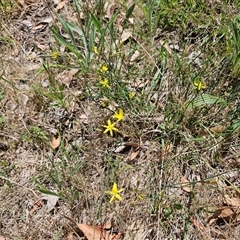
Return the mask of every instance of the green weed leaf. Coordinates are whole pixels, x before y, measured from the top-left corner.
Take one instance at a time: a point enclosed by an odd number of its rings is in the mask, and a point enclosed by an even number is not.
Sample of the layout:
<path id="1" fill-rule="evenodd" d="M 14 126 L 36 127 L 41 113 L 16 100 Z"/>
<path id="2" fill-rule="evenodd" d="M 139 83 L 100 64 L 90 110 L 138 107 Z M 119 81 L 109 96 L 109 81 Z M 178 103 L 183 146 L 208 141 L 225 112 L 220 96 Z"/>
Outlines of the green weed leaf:
<path id="1" fill-rule="evenodd" d="M 190 102 L 189 102 L 188 106 L 188 110 L 190 107 L 190 109 L 196 107 L 203 107 L 207 105 L 217 104 L 226 105 L 226 101 L 224 99 L 220 97 L 216 97 L 212 95 L 207 94 L 204 94 L 197 96 L 195 99 Z"/>
<path id="2" fill-rule="evenodd" d="M 46 194 L 55 196 L 60 197 L 62 197 L 60 195 L 52 191 L 45 189 L 42 188 L 37 190 L 41 191 L 39 192 Z"/>
<path id="3" fill-rule="evenodd" d="M 135 7 L 135 2 L 133 5 L 132 4 L 128 10 L 127 10 L 125 18 L 128 19 L 129 19 L 129 18 L 132 14 L 133 11 Z"/>

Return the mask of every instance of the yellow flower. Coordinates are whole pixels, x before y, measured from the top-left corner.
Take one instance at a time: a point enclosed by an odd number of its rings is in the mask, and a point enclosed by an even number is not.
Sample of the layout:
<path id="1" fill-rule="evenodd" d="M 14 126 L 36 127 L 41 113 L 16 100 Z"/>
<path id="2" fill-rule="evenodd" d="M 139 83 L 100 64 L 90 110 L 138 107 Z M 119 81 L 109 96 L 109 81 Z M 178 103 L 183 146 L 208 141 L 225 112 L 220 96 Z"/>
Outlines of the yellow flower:
<path id="1" fill-rule="evenodd" d="M 118 120 L 116 121 L 121 121 L 123 119 L 124 115 L 124 113 L 122 109 L 119 109 L 119 111 L 114 113 L 113 118 L 116 119 Z"/>
<path id="2" fill-rule="evenodd" d="M 52 55 L 52 58 L 56 59 L 58 57 L 59 53 L 57 51 L 53 51 L 55 52 L 52 52 L 51 57 Z"/>
<path id="3" fill-rule="evenodd" d="M 109 82 L 108 79 L 104 78 L 106 79 L 104 79 L 100 81 L 99 80 L 99 84 L 101 85 L 101 87 L 105 88 L 103 87 L 110 88 Z"/>
<path id="4" fill-rule="evenodd" d="M 93 48 L 93 52 L 98 55 L 99 53 L 98 49 L 95 45 Z"/>
<path id="5" fill-rule="evenodd" d="M 196 89 L 199 91 L 206 88 L 206 85 L 200 80 L 196 79 L 196 81 L 195 79 L 193 83 L 195 88 Z"/>
<path id="6" fill-rule="evenodd" d="M 105 193 L 110 195 L 112 196 L 110 200 L 110 204 L 111 203 L 115 200 L 113 199 L 116 199 L 120 201 L 122 201 L 122 198 L 119 193 L 120 193 L 125 190 L 123 189 L 118 190 L 117 184 L 115 183 L 114 183 L 111 191 L 105 191 Z"/>
<path id="7" fill-rule="evenodd" d="M 101 105 L 103 108 L 107 107 L 108 103 L 104 101 L 103 102 L 102 100 Z"/>
<path id="8" fill-rule="evenodd" d="M 108 66 L 105 64 L 103 64 L 100 71 L 103 73 L 108 71 Z"/>
<path id="9" fill-rule="evenodd" d="M 133 92 L 129 92 L 129 97 L 131 100 L 135 97 L 135 93 Z"/>
<path id="10" fill-rule="evenodd" d="M 109 131 L 111 136 L 113 136 L 113 131 L 117 131 L 119 130 L 115 127 L 115 123 L 111 123 L 111 122 L 110 118 L 108 121 L 107 119 L 107 125 L 103 125 L 104 128 L 106 128 L 104 132 L 105 133 L 107 133 Z"/>

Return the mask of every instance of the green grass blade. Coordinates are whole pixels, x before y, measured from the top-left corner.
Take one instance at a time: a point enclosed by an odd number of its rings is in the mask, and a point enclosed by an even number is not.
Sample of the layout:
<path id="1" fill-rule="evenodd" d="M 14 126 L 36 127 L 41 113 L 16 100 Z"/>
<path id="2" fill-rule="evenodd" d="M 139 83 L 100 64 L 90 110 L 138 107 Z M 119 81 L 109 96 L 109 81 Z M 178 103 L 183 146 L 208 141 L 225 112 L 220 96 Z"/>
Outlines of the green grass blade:
<path id="1" fill-rule="evenodd" d="M 132 14 L 135 7 L 135 2 L 134 5 L 133 3 L 127 11 L 125 17 L 127 19 L 129 19 Z"/>

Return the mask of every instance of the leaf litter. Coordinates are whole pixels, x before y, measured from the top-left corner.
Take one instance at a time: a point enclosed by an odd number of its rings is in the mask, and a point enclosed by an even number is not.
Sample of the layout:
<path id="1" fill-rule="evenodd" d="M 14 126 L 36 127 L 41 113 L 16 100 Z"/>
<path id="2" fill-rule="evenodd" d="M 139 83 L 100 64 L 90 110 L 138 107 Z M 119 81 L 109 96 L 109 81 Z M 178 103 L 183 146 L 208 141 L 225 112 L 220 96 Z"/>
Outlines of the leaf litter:
<path id="1" fill-rule="evenodd" d="M 79 224 L 70 218 L 66 216 L 63 216 L 75 224 L 83 233 L 88 240 L 115 240 L 122 239 L 123 235 L 122 233 L 112 233 L 106 230 L 106 228 L 111 229 L 112 226 L 108 223 L 107 225 L 100 225 L 94 226 L 87 224 Z"/>

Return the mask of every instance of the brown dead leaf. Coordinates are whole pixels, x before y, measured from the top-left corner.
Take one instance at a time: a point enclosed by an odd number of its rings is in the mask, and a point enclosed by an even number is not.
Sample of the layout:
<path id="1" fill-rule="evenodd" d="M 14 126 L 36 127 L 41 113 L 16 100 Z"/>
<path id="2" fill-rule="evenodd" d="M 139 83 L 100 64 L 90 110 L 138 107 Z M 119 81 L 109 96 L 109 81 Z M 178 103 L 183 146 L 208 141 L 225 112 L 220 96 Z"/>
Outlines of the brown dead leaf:
<path id="1" fill-rule="evenodd" d="M 139 89 L 140 88 L 144 88 L 149 82 L 149 80 L 143 79 L 139 78 L 141 79 L 136 79 L 130 83 L 131 87 Z"/>
<path id="2" fill-rule="evenodd" d="M 104 3 L 105 18 L 108 19 L 112 19 L 110 18 L 114 15 L 118 8 L 118 5 L 115 3 L 111 3 L 108 1 L 106 1 L 105 5 Z"/>
<path id="3" fill-rule="evenodd" d="M 133 55 L 132 55 L 130 59 L 130 63 L 132 63 L 136 61 L 140 56 L 140 51 L 136 50 Z"/>
<path id="4" fill-rule="evenodd" d="M 44 45 L 36 41 L 33 43 L 37 46 L 36 47 L 43 51 L 45 51 L 49 49 L 49 46 L 48 45 Z"/>
<path id="5" fill-rule="evenodd" d="M 219 215 L 218 216 L 218 217 L 226 220 L 230 220 L 228 219 L 233 215 L 234 211 L 230 208 L 226 207 L 226 208 L 221 209 L 221 211 Z"/>
<path id="6" fill-rule="evenodd" d="M 17 0 L 17 4 L 21 7 L 22 7 L 22 8 L 27 6 L 30 5 L 34 4 L 38 4 L 38 0 Z"/>
<path id="7" fill-rule="evenodd" d="M 80 119 L 82 123 L 87 124 L 89 124 L 89 117 L 85 114 L 81 114 L 79 118 Z"/>
<path id="8" fill-rule="evenodd" d="M 210 225 L 218 219 L 222 219 L 228 222 L 231 221 L 235 221 L 235 222 L 240 220 L 239 217 L 240 211 L 239 213 L 239 208 L 233 207 L 228 207 L 224 206 L 216 209 L 214 213 L 207 219 L 208 225 Z"/>
<path id="9" fill-rule="evenodd" d="M 132 32 L 127 29 L 125 29 L 122 34 L 121 38 L 120 43 L 121 44 L 125 43 L 129 38 L 132 38 Z"/>
<path id="10" fill-rule="evenodd" d="M 51 212 L 56 206 L 57 202 L 58 202 L 59 198 L 60 197 L 48 194 L 41 194 L 43 195 L 42 199 L 47 201 L 47 212 Z"/>
<path id="11" fill-rule="evenodd" d="M 218 126 L 212 127 L 208 129 L 199 129 L 196 131 L 199 135 L 203 136 L 201 135 L 206 135 L 211 133 L 209 132 L 214 133 L 220 133 L 224 131 L 226 127 L 220 125 Z"/>
<path id="12" fill-rule="evenodd" d="M 181 178 L 181 184 L 182 188 L 184 191 L 189 193 L 192 192 L 191 185 L 189 181 L 183 176 Z"/>
<path id="13" fill-rule="evenodd" d="M 50 16 L 48 17 L 44 19 L 43 19 L 35 25 L 32 29 L 33 30 L 37 30 L 42 28 L 53 21 L 53 18 Z"/>
<path id="14" fill-rule="evenodd" d="M 120 239 L 120 237 L 123 235 L 119 233 L 117 234 L 112 234 L 108 233 L 105 229 L 99 229 L 93 226 L 86 224 L 77 224 L 78 228 L 84 233 L 85 237 L 89 240 L 115 240 Z"/>
<path id="15" fill-rule="evenodd" d="M 240 207 L 240 199 L 233 197 L 229 197 L 228 195 L 224 195 L 223 203 L 227 205 L 236 207 Z"/>
<path id="16" fill-rule="evenodd" d="M 2 236 L 0 236 L 0 240 L 4 240 L 6 239 Z"/>
<path id="17" fill-rule="evenodd" d="M 59 3 L 58 4 L 56 8 L 56 10 L 59 10 L 63 8 L 67 1 L 68 0 L 64 0 Z"/>
<path id="18" fill-rule="evenodd" d="M 78 72 L 78 69 L 72 69 L 64 73 L 63 80 L 62 78 L 62 83 L 66 85 L 67 86 L 69 86 L 72 80 L 74 75 Z"/>
<path id="19" fill-rule="evenodd" d="M 101 229 L 98 228 L 88 224 L 79 224 L 75 222 L 75 221 L 70 218 L 66 216 L 63 216 L 72 222 L 77 225 L 77 226 L 83 233 L 88 240 L 116 240 L 120 239 L 123 235 L 122 233 L 112 234 L 107 231 L 106 230 L 101 228 Z"/>
<path id="20" fill-rule="evenodd" d="M 220 125 L 218 126 L 216 126 L 209 129 L 211 132 L 216 133 L 220 133 L 224 131 L 225 129 L 225 127 Z"/>
<path id="21" fill-rule="evenodd" d="M 55 137 L 55 135 L 52 139 L 51 146 L 54 150 L 55 149 L 59 147 L 61 140 L 60 136 Z"/>
<path id="22" fill-rule="evenodd" d="M 131 151 L 130 158 L 131 161 L 135 159 L 139 153 L 139 151 L 133 151 L 132 153 Z"/>
<path id="23" fill-rule="evenodd" d="M 138 150 L 140 147 L 140 143 L 134 142 L 122 142 L 119 146 L 118 145 L 114 151 L 115 153 L 119 153 L 124 151 L 125 149 L 129 149 L 129 147 L 134 148 L 134 150 Z"/>
<path id="24" fill-rule="evenodd" d="M 138 149 L 140 147 L 140 143 L 132 142 L 124 142 L 126 143 L 122 143 L 126 146 L 130 146 L 130 147 Z"/>

